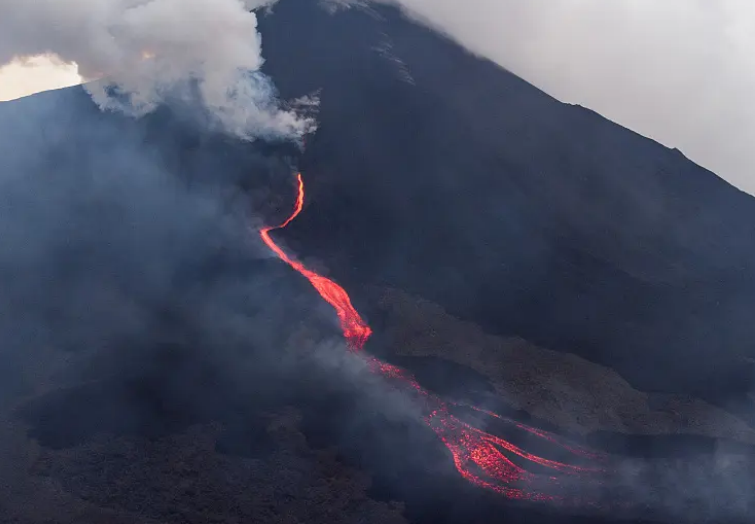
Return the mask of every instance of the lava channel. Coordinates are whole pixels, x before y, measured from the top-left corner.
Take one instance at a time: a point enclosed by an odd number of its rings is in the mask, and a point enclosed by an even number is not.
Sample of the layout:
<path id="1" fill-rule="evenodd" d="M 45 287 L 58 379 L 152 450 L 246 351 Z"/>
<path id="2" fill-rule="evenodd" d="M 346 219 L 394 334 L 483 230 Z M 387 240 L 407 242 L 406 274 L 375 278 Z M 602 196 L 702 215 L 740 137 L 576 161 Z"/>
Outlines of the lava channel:
<path id="1" fill-rule="evenodd" d="M 568 478 L 576 478 L 580 484 L 598 482 L 606 472 L 604 455 L 566 442 L 556 434 L 528 426 L 519 422 L 473 406 L 451 403 L 422 388 L 411 374 L 400 368 L 368 355 L 364 355 L 372 371 L 383 376 L 386 381 L 396 387 L 414 394 L 422 410 L 424 423 L 432 429 L 449 450 L 459 474 L 469 482 L 512 499 L 583 505 L 591 503 L 567 496 Z M 262 228 L 259 233 L 263 241 L 279 258 L 305 277 L 325 300 L 333 307 L 339 319 L 341 330 L 350 350 L 360 353 L 373 332 L 353 306 L 348 293 L 335 282 L 316 273 L 288 255 L 271 239 L 270 232 L 287 227 L 303 210 L 305 190 L 300 172 L 297 176 L 297 196 L 293 212 L 284 222 L 277 226 Z M 576 458 L 580 465 L 566 463 L 537 456 L 502 438 L 479 429 L 452 414 L 450 407 L 460 406 L 525 431 Z M 533 473 L 511 460 L 515 455 L 520 463 L 530 463 L 549 473 Z"/>

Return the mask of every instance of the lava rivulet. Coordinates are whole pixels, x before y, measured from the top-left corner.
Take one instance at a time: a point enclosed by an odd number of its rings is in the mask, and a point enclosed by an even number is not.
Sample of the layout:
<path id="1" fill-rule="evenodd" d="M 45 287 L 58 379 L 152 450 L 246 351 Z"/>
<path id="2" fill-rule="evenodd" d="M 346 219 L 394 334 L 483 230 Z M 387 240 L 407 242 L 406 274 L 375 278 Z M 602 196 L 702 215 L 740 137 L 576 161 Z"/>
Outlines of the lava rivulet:
<path id="1" fill-rule="evenodd" d="M 343 333 L 350 346 L 355 350 L 361 349 L 373 331 L 362 319 L 353 306 L 349 296 L 344 289 L 332 281 L 308 269 L 301 263 L 289 257 L 270 237 L 270 231 L 286 227 L 291 221 L 297 217 L 302 210 L 304 201 L 304 186 L 302 176 L 298 173 L 297 178 L 298 187 L 297 198 L 293 212 L 281 225 L 273 227 L 265 227 L 260 230 L 260 235 L 263 241 L 279 258 L 308 279 L 321 296 L 325 300 L 334 308 L 338 316 Z"/>
<path id="2" fill-rule="evenodd" d="M 451 453 L 456 469 L 469 482 L 511 498 L 525 500 L 547 500 L 553 502 L 570 502 L 562 488 L 564 479 L 577 476 L 581 482 L 595 482 L 603 472 L 603 456 L 590 450 L 564 442 L 559 436 L 473 406 L 452 404 L 422 388 L 411 374 L 396 366 L 365 355 L 371 370 L 381 375 L 389 384 L 413 394 L 422 409 L 423 420 L 437 435 Z M 288 256 L 271 238 L 270 232 L 285 227 L 301 213 L 305 195 L 302 175 L 297 174 L 298 193 L 293 212 L 282 224 L 274 227 L 265 227 L 260 230 L 261 239 L 279 258 L 308 279 L 324 300 L 335 309 L 344 336 L 351 350 L 358 352 L 362 350 L 372 331 L 353 306 L 347 292 L 335 282 L 308 269 L 300 262 Z M 502 438 L 479 429 L 450 412 L 453 406 L 462 407 L 523 431 L 578 459 L 590 462 L 589 466 L 572 464 L 543 458 L 527 451 Z M 547 473 L 534 473 L 515 463 L 514 456 L 521 463 L 531 463 Z"/>

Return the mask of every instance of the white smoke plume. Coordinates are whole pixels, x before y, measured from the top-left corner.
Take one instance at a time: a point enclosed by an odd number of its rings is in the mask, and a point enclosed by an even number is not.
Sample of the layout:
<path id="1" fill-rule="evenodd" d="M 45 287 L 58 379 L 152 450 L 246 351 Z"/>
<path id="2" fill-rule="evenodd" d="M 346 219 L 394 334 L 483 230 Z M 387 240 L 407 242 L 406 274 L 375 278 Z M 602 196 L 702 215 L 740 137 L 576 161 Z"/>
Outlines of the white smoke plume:
<path id="1" fill-rule="evenodd" d="M 91 81 L 85 86 L 102 109 L 118 109 L 137 116 L 149 113 L 167 99 L 179 96 L 197 97 L 212 119 L 227 132 L 245 139 L 260 137 L 300 137 L 315 128 L 313 120 L 279 104 L 272 81 L 260 72 L 263 60 L 255 10 L 269 6 L 274 0 L 3 0 L 0 4 L 0 66 L 16 60 L 39 55 L 52 55 L 64 62 L 76 62 L 82 77 Z"/>

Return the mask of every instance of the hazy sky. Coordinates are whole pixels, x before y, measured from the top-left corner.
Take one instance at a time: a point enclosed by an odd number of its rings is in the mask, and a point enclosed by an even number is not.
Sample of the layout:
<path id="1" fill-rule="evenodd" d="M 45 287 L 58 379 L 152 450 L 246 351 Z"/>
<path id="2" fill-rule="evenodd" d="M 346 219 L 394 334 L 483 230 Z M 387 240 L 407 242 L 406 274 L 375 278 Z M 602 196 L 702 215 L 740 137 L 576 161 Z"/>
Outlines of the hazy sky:
<path id="1" fill-rule="evenodd" d="M 751 193 L 755 193 L 755 0 L 384 0 L 399 3 L 419 14 L 432 25 L 443 30 L 472 50 L 493 60 L 563 101 L 584 105 L 625 126 L 670 146 L 679 148 L 690 158 Z"/>
<path id="2" fill-rule="evenodd" d="M 46 57 L 37 57 L 22 63 L 18 61 L 0 67 L 0 101 L 7 101 L 22 97 L 32 93 L 56 88 L 60 88 L 78 84 L 81 80 L 76 66 L 72 64 L 58 64 Z"/>
<path id="3" fill-rule="evenodd" d="M 629 128 L 680 150 L 697 162 L 751 193 L 755 193 L 755 0 L 383 0 L 400 3 L 437 28 L 442 29 L 471 50 L 492 59 L 563 101 L 584 105 Z M 63 73 L 42 66 L 29 69 L 16 67 L 0 71 L 0 99 L 14 98 L 24 91 L 39 90 L 46 78 L 52 86 L 70 82 L 72 72 Z"/>

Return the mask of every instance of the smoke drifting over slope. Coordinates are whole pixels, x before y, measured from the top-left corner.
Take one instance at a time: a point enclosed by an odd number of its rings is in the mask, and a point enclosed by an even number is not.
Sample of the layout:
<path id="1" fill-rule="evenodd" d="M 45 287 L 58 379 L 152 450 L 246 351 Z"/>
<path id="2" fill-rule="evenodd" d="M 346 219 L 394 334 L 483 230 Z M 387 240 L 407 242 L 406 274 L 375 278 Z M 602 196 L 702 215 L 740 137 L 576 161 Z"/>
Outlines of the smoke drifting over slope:
<path id="1" fill-rule="evenodd" d="M 8 0 L 0 10 L 0 65 L 10 63 L 13 59 L 45 54 L 55 55 L 63 61 L 77 63 L 82 77 L 95 80 L 86 87 L 101 108 L 122 110 L 135 115 L 143 115 L 156 109 L 162 102 L 175 97 L 198 99 L 214 123 L 233 135 L 248 139 L 259 137 L 299 137 L 314 129 L 314 120 L 279 105 L 272 81 L 259 71 L 263 61 L 256 14 L 252 10 L 271 5 L 275 0 L 84 0 L 72 2 Z"/>
<path id="2" fill-rule="evenodd" d="M 755 179 L 752 175 L 755 159 L 750 145 L 755 139 L 755 61 L 752 51 L 755 46 L 755 4 L 747 0 L 723 0 L 712 2 L 681 0 L 624 0 L 607 2 L 598 0 L 380 0 L 402 6 L 424 22 L 445 32 L 472 51 L 491 59 L 561 100 L 586 106 L 623 125 L 672 147 L 679 148 L 688 156 L 750 193 L 755 192 Z"/>

